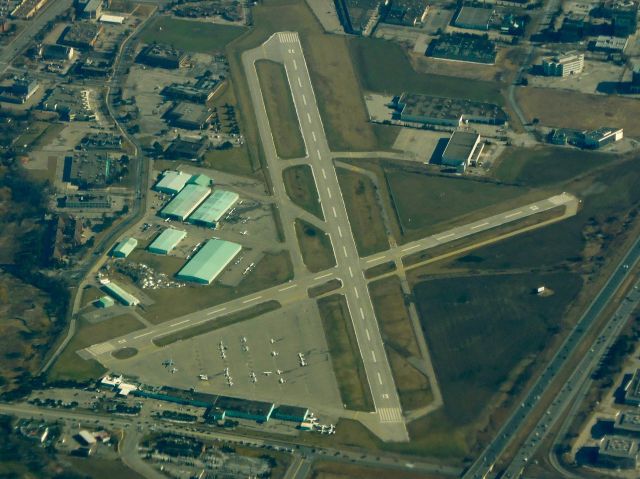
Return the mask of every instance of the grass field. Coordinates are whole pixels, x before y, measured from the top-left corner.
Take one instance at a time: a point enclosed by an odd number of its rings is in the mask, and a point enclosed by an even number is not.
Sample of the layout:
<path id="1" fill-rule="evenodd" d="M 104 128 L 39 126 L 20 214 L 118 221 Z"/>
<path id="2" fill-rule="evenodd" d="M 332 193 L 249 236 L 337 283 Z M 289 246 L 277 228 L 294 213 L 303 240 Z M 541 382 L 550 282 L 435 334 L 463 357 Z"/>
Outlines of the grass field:
<path id="1" fill-rule="evenodd" d="M 501 105 L 504 103 L 499 83 L 448 76 L 419 73 L 415 71 L 402 47 L 396 43 L 379 39 L 363 38 L 354 38 L 349 44 L 352 58 L 361 84 L 364 90 L 395 95 L 399 95 L 403 92 L 410 92 L 455 98 L 460 98 L 493 103 Z"/>
<path id="2" fill-rule="evenodd" d="M 223 51 L 226 45 L 244 33 L 247 28 L 236 26 L 226 25 L 197 21 L 179 19 L 166 16 L 159 16 L 148 25 L 140 36 L 140 40 L 145 43 L 150 43 L 154 42 L 168 44 L 188 52 L 213 54 Z"/>
<path id="3" fill-rule="evenodd" d="M 565 311 L 580 289 L 582 280 L 574 273 L 527 273 L 447 278 L 421 282 L 414 286 L 414 294 L 444 400 L 444 411 L 453 424 L 468 425 L 478 417 L 492 398 L 505 384 L 516 367 L 523 361 L 532 361 L 546 346 L 552 335 L 558 332 Z M 551 296 L 541 297 L 533 293 L 533 288 L 544 285 L 555 293 Z"/>
<path id="4" fill-rule="evenodd" d="M 284 184 L 287 194 L 292 201 L 297 205 L 321 219 L 324 220 L 324 218 L 312 170 L 309 165 L 300 165 L 287 168 L 283 171 L 283 178 Z"/>
<path id="5" fill-rule="evenodd" d="M 516 90 L 517 101 L 529 122 L 537 118 L 543 126 L 582 129 L 592 129 L 599 128 L 604 125 L 624 128 L 626 136 L 636 137 L 640 135 L 640 124 L 637 120 L 637 113 L 640 109 L 640 100 L 618 96 L 586 94 L 573 91 L 546 88 L 522 87 Z"/>
<path id="6" fill-rule="evenodd" d="M 127 334 L 142 328 L 142 324 L 133 316 L 127 314 L 93 324 L 82 321 L 78 321 L 77 329 L 73 337 L 48 373 L 48 380 L 70 380 L 83 381 L 97 378 L 106 371 L 96 360 L 83 360 L 76 354 L 77 350 L 87 347 L 93 344 L 108 340 L 115 337 Z"/>
<path id="7" fill-rule="evenodd" d="M 295 227 L 297 237 L 304 263 L 311 272 L 319 272 L 333 267 L 336 263 L 330 239 L 326 233 L 313 225 L 302 220 L 296 218 Z"/>
<path id="8" fill-rule="evenodd" d="M 89 460 L 81 458 L 70 456 L 65 457 L 65 461 L 72 465 L 73 469 L 84 477 L 90 477 L 94 479 L 112 479 L 115 477 L 121 477 L 129 479 L 143 479 L 144 476 L 142 476 L 130 469 L 118 459 L 112 460 L 94 457 Z"/>
<path id="9" fill-rule="evenodd" d="M 506 150 L 499 159 L 498 165 L 493 171 L 493 176 L 500 181 L 520 184 L 532 187 L 542 187 L 569 180 L 579 175 L 604 165 L 616 158 L 612 155 L 596 152 L 582 151 L 577 149 L 553 147 L 521 148 L 515 147 Z"/>
<path id="10" fill-rule="evenodd" d="M 344 296 L 338 294 L 317 300 L 337 382 L 339 387 L 342 400 L 348 409 L 354 410 L 373 411 L 373 404 L 363 364 L 360 355 L 351 319 Z"/>
<path id="11" fill-rule="evenodd" d="M 242 282 L 235 288 L 220 285 L 215 282 L 208 286 L 187 286 L 183 288 L 175 288 L 144 291 L 156 302 L 146 308 L 142 315 L 151 322 L 159 323 L 198 310 L 203 309 L 286 282 L 293 278 L 293 269 L 288 251 L 282 251 L 278 253 L 267 254 L 258 262 L 254 270 L 244 278 Z"/>
<path id="12" fill-rule="evenodd" d="M 65 125 L 60 123 L 53 123 L 38 121 L 31 124 L 25 132 L 15 139 L 14 144 L 19 147 L 44 146 L 52 142 L 65 127 Z"/>
<path id="13" fill-rule="evenodd" d="M 385 172 L 388 187 L 405 240 L 415 239 L 444 230 L 456 223 L 465 223 L 473 220 L 471 218 L 479 215 L 483 217 L 509 209 L 509 202 L 523 195 L 528 190 L 518 187 L 453 177 L 437 176 L 414 172 L 391 169 Z"/>
<path id="14" fill-rule="evenodd" d="M 305 157 L 306 153 L 305 145 L 301 133 L 297 114 L 289 86 L 286 71 L 282 64 L 266 60 L 260 60 L 255 64 L 260 83 L 260 87 L 267 114 L 272 135 L 278 156 L 285 159 Z"/>
<path id="15" fill-rule="evenodd" d="M 428 405 L 433 399 L 428 379 L 407 360 L 412 357 L 420 359 L 421 355 L 406 305 L 404 296 L 397 275 L 368 284 L 369 289 L 388 358 L 396 384 L 403 410 L 413 410 Z"/>
<path id="16" fill-rule="evenodd" d="M 278 301 L 272 300 L 257 305 L 228 315 L 223 316 L 198 326 L 189 328 L 154 339 L 153 341 L 156 346 L 163 347 L 178 341 L 185 340 L 241 322 L 280 308 L 281 304 Z"/>
<path id="17" fill-rule="evenodd" d="M 371 180 L 365 176 L 341 168 L 337 168 L 337 174 L 348 215 L 360 256 L 367 256 L 388 249 L 389 245 L 382 216 L 376 196 L 375 186 Z"/>
<path id="18" fill-rule="evenodd" d="M 337 279 L 333 279 L 321 285 L 312 287 L 308 289 L 308 294 L 309 298 L 315 298 L 326 294 L 337 289 L 341 288 L 343 285 L 341 280 Z"/>
<path id="19" fill-rule="evenodd" d="M 397 471 L 371 467 L 367 467 L 351 464 L 346 464 L 342 462 L 316 461 L 313 466 L 312 472 L 309 479 L 398 479 L 399 476 Z M 403 469 L 401 476 L 404 479 L 438 479 L 439 476 L 433 475 L 426 475 L 423 473 L 414 473 Z"/>
<path id="20" fill-rule="evenodd" d="M 244 176 L 252 176 L 253 169 L 249 159 L 247 147 L 244 144 L 243 146 L 226 150 L 210 150 L 205 153 L 204 162 L 204 166 L 232 174 Z"/>
<path id="21" fill-rule="evenodd" d="M 369 279 L 374 278 L 381 275 L 392 272 L 396 270 L 396 264 L 392 261 L 388 261 L 390 262 L 383 263 L 368 269 L 364 272 L 365 278 Z"/>

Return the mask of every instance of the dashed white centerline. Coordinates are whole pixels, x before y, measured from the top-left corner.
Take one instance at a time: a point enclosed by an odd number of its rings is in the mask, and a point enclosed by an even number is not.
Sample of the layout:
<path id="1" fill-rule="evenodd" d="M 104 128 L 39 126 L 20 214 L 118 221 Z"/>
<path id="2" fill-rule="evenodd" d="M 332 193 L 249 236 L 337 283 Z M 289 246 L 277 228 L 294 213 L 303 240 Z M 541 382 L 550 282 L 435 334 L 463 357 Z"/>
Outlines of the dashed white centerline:
<path id="1" fill-rule="evenodd" d="M 171 328 L 176 327 L 182 324 L 190 322 L 190 320 L 186 319 L 188 320 L 179 321 L 181 322 L 175 323 L 170 325 Z"/>
<path id="2" fill-rule="evenodd" d="M 441 241 L 450 237 L 454 236 L 454 233 L 450 233 L 450 234 L 445 235 L 435 238 L 440 241 Z"/>
<path id="3" fill-rule="evenodd" d="M 354 288 L 354 292 L 357 299 L 359 299 L 359 293 L 357 288 L 355 286 Z"/>
<path id="4" fill-rule="evenodd" d="M 327 187 L 327 192 L 330 199 L 332 198 L 332 194 L 330 189 L 331 188 Z"/>
<path id="5" fill-rule="evenodd" d="M 319 280 L 332 275 L 332 273 L 327 273 L 322 275 L 321 275 L 314 278 L 314 280 Z"/>
<path id="6" fill-rule="evenodd" d="M 244 301 L 243 300 L 243 304 L 249 303 L 255 301 L 256 301 L 262 298 L 262 296 L 256 296 L 258 297 L 251 298 Z"/>
<path id="7" fill-rule="evenodd" d="M 309 123 L 312 123 L 312 121 L 311 117 L 309 113 L 307 113 L 307 118 Z"/>
<path id="8" fill-rule="evenodd" d="M 489 225 L 489 223 L 488 222 L 484 222 L 484 223 L 476 225 L 471 227 L 471 229 L 476 229 Z"/>
<path id="9" fill-rule="evenodd" d="M 306 97 L 303 93 L 302 98 L 304 105 L 307 105 Z"/>
<path id="10" fill-rule="evenodd" d="M 337 217 L 337 212 L 335 208 L 336 207 L 332 207 L 333 216 L 336 217 Z"/>
<path id="11" fill-rule="evenodd" d="M 312 137 L 314 142 L 317 141 L 316 137 L 315 132 L 312 132 Z"/>
<path id="12" fill-rule="evenodd" d="M 378 362 L 376 360 L 375 352 L 372 349 L 371 353 L 373 362 L 374 363 Z"/>
<path id="13" fill-rule="evenodd" d="M 299 87 L 302 87 L 301 79 L 298 77 L 298 83 Z"/>
<path id="14" fill-rule="evenodd" d="M 385 256 L 378 256 L 380 257 L 373 258 L 366 261 L 366 263 L 369 263 L 378 261 L 382 260 L 386 258 Z"/>
<path id="15" fill-rule="evenodd" d="M 406 252 L 417 248 L 421 246 L 418 244 L 416 244 L 409 247 L 405 248 L 400 251 L 405 252 Z"/>
<path id="16" fill-rule="evenodd" d="M 362 307 L 360 307 L 359 310 L 362 320 L 363 319 L 365 318 L 364 311 Z M 368 339 L 370 339 L 369 334 L 367 329 L 367 335 Z M 357 294 L 357 289 L 356 292 Z"/>
<path id="17" fill-rule="evenodd" d="M 348 257 L 348 254 L 345 246 L 343 246 L 343 253 L 345 257 Z"/>
<path id="18" fill-rule="evenodd" d="M 134 339 L 138 339 L 149 335 L 154 333 L 152 332 L 154 331 L 150 331 L 150 332 L 145 333 L 134 337 Z"/>
<path id="19" fill-rule="evenodd" d="M 206 322 L 211 320 L 207 318 L 206 318 L 205 319 L 198 321 L 192 324 L 195 325 L 193 326 Z"/>
<path id="20" fill-rule="evenodd" d="M 348 268 L 350 276 L 351 277 L 353 278 L 354 274 L 353 275 L 353 271 L 350 265 Z"/>
<path id="21" fill-rule="evenodd" d="M 365 329 L 366 337 L 367 335 L 367 340 L 369 340 L 370 342 L 371 339 L 368 329 Z"/>
<path id="22" fill-rule="evenodd" d="M 206 313 L 209 315 L 210 315 L 225 311 L 228 308 L 219 308 L 221 309 L 217 309 L 213 311 Z"/>
<path id="23" fill-rule="evenodd" d="M 377 375 L 379 382 L 380 386 L 381 385 L 383 384 L 381 375 L 378 371 Z"/>
<path id="24" fill-rule="evenodd" d="M 293 284 L 295 285 L 290 285 L 286 287 L 280 289 L 277 291 L 282 292 L 296 287 L 299 285 Z"/>
<path id="25" fill-rule="evenodd" d="M 318 159 L 321 159 L 322 158 L 321 155 L 319 148 L 318 150 L 317 148 L 316 153 L 318 157 Z"/>
<path id="26" fill-rule="evenodd" d="M 505 218 L 510 218 L 514 216 L 518 215 L 522 213 L 521 209 L 520 211 L 515 212 L 505 216 Z"/>
<path id="27" fill-rule="evenodd" d="M 325 179 L 327 178 L 325 169 L 323 169 L 321 170 L 323 178 Z"/>
<path id="28" fill-rule="evenodd" d="M 340 237 L 342 237 L 342 231 L 340 226 L 338 226 L 338 232 Z"/>
<path id="29" fill-rule="evenodd" d="M 295 70 L 297 70 L 297 64 L 295 60 L 293 60 L 294 71 Z"/>

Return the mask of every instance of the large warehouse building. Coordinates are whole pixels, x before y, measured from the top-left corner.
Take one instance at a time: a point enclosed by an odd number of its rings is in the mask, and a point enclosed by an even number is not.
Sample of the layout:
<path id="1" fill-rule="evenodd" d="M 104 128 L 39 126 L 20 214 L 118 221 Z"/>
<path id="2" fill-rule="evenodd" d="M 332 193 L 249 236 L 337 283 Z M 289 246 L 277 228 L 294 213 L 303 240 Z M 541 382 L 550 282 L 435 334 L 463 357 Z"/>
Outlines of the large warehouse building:
<path id="1" fill-rule="evenodd" d="M 241 245 L 223 240 L 212 239 L 207 242 L 185 266 L 178 272 L 177 277 L 182 280 L 204 284 L 210 284 L 224 269 L 242 249 Z"/>
<path id="2" fill-rule="evenodd" d="M 153 253 L 160 254 L 167 254 L 173 250 L 177 245 L 186 235 L 186 231 L 179 230 L 171 228 L 167 228 L 149 245 L 148 250 Z"/>
<path id="3" fill-rule="evenodd" d="M 113 282 L 110 282 L 103 285 L 103 287 L 110 295 L 114 297 L 122 303 L 127 306 L 135 306 L 140 303 L 139 299 L 134 296 L 126 291 L 118 285 Z"/>
<path id="4" fill-rule="evenodd" d="M 114 248 L 112 252 L 112 257 L 125 258 L 136 248 L 138 242 L 136 239 L 132 237 L 128 237 L 119 242 Z"/>
<path id="5" fill-rule="evenodd" d="M 178 194 L 192 177 L 190 174 L 179 171 L 166 171 L 159 182 L 155 186 L 156 190 L 164 193 L 173 194 Z"/>
<path id="6" fill-rule="evenodd" d="M 442 164 L 447 166 L 454 167 L 460 172 L 464 172 L 467 166 L 473 161 L 477 160 L 484 146 L 478 133 L 456 130 L 453 133 L 442 155 Z"/>
<path id="7" fill-rule="evenodd" d="M 215 227 L 220 220 L 231 208 L 239 200 L 239 195 L 234 192 L 223 190 L 216 190 L 210 197 L 205 200 L 199 208 L 189 217 L 189 221 L 195 224 L 199 224 L 210 227 Z"/>
<path id="8" fill-rule="evenodd" d="M 159 216 L 176 219 L 182 221 L 186 220 L 189 215 L 196 210 L 201 203 L 206 199 L 210 192 L 210 188 L 198 185 L 187 184 L 161 211 Z"/>

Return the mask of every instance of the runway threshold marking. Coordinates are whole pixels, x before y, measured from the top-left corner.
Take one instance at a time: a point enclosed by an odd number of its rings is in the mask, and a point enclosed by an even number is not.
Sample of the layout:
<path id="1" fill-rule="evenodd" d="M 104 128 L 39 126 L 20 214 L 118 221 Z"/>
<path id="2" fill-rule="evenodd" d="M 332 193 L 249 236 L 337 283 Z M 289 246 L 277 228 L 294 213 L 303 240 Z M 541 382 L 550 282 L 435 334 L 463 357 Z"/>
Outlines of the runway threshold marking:
<path id="1" fill-rule="evenodd" d="M 225 307 L 223 308 L 217 309 L 206 314 L 210 315 L 225 311 L 227 308 Z"/>
<path id="2" fill-rule="evenodd" d="M 139 335 L 135 336 L 134 339 L 138 339 L 149 335 L 154 333 L 154 331 L 152 331 Z"/>
<path id="3" fill-rule="evenodd" d="M 243 304 L 244 304 L 256 301 L 262 298 L 262 296 L 256 296 L 258 297 L 251 298 L 244 301 L 243 300 Z"/>
<path id="4" fill-rule="evenodd" d="M 418 244 L 411 246 L 403 249 L 400 251 L 405 252 L 406 252 L 417 248 L 421 246 Z"/>
<path id="5" fill-rule="evenodd" d="M 521 209 L 520 211 L 515 212 L 504 216 L 506 217 L 504 218 L 510 218 L 514 216 L 518 215 L 522 213 Z"/>
<path id="6" fill-rule="evenodd" d="M 176 327 L 182 324 L 190 322 L 192 320 L 186 319 L 188 320 L 179 321 L 181 322 L 175 323 L 170 325 L 171 328 Z"/>
<path id="7" fill-rule="evenodd" d="M 489 222 L 484 222 L 484 223 L 472 226 L 471 229 L 476 229 L 489 225 Z"/>
<path id="8" fill-rule="evenodd" d="M 319 280 L 327 277 L 332 275 L 332 273 L 328 273 L 321 275 L 314 278 L 314 280 Z"/>
<path id="9" fill-rule="evenodd" d="M 286 287 L 280 289 L 277 291 L 282 292 L 296 287 L 299 285 L 293 284 L 295 285 L 290 285 Z"/>

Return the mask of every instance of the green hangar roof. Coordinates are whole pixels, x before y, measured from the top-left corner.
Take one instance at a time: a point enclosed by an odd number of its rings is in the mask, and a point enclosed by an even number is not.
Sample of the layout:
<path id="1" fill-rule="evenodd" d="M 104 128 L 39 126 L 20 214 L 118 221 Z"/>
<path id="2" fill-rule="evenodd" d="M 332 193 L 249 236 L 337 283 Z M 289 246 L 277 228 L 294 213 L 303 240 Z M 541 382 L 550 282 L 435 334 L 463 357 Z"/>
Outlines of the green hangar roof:
<path id="1" fill-rule="evenodd" d="M 155 189 L 159 191 L 171 194 L 176 194 L 192 179 L 192 175 L 179 171 L 166 171 L 159 182 L 155 185 Z"/>
<path id="2" fill-rule="evenodd" d="M 189 180 L 189 184 L 195 184 L 208 187 L 212 184 L 212 182 L 211 178 L 206 175 L 202 174 L 197 174 L 199 175 L 193 175 Z"/>
<path id="3" fill-rule="evenodd" d="M 210 239 L 196 254 L 177 274 L 177 278 L 186 281 L 190 281 L 203 284 L 210 284 L 224 269 L 242 249 L 241 245 L 223 240 Z"/>
<path id="4" fill-rule="evenodd" d="M 126 291 L 118 285 L 113 282 L 109 282 L 102 287 L 111 295 L 127 306 L 133 306 L 138 305 L 140 301 L 134 296 Z"/>
<path id="5" fill-rule="evenodd" d="M 136 239 L 132 237 L 127 237 L 129 238 L 125 238 L 116 245 L 112 252 L 112 256 L 116 257 L 125 258 L 134 250 L 138 243 Z"/>
<path id="6" fill-rule="evenodd" d="M 189 218 L 189 222 L 204 224 L 208 226 L 214 226 L 239 199 L 239 195 L 234 192 L 223 190 L 216 190 L 210 197 L 205 200 Z"/>
<path id="7" fill-rule="evenodd" d="M 184 221 L 205 199 L 210 193 L 210 188 L 198 185 L 188 184 L 161 210 L 161 216 L 168 217 Z"/>
<path id="8" fill-rule="evenodd" d="M 186 232 L 184 231 L 171 228 L 167 228 L 149 245 L 148 250 L 153 253 L 160 254 L 167 254 L 176 247 L 179 242 L 186 236 Z"/>

